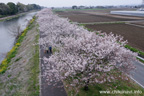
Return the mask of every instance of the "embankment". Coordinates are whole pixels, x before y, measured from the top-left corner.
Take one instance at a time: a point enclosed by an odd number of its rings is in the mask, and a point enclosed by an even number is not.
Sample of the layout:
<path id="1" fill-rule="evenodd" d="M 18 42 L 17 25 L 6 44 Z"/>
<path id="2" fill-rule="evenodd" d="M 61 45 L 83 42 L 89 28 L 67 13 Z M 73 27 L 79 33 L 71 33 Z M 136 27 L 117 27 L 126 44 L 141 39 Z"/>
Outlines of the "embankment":
<path id="1" fill-rule="evenodd" d="M 19 37 L 24 39 L 19 39 L 14 47 L 16 46 L 15 52 L 14 55 L 8 53 L 7 57 L 9 57 L 9 55 L 12 55 L 12 57 L 8 64 L 6 66 L 6 70 L 1 73 L 0 76 L 0 96 L 39 96 L 39 58 L 39 45 L 34 45 L 34 43 L 37 43 L 39 38 L 39 32 L 37 28 L 38 26 L 35 20 L 33 18 L 31 22 L 31 24 L 25 29 L 26 33 L 25 32 Z M 8 60 L 6 57 L 6 61 Z"/>

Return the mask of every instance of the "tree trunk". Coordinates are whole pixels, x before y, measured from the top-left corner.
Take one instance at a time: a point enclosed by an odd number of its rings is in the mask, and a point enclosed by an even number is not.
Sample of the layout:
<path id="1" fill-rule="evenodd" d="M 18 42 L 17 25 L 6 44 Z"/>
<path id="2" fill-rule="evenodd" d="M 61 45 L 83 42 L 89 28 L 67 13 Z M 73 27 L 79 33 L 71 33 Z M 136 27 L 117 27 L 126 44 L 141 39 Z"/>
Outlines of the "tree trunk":
<path id="1" fill-rule="evenodd" d="M 89 78 L 84 87 L 85 92 L 86 91 L 90 90 L 89 89 L 88 87 L 89 83 Z"/>

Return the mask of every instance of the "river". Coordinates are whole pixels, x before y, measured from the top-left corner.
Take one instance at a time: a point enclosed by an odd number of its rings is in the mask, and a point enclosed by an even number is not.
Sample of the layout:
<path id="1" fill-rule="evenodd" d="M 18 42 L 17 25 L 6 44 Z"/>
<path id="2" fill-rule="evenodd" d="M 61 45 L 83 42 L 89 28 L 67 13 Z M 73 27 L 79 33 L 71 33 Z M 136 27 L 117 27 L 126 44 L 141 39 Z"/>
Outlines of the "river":
<path id="1" fill-rule="evenodd" d="M 9 52 L 11 50 L 14 45 L 15 39 L 16 37 L 14 35 L 14 31 L 15 33 L 17 29 L 18 31 L 18 27 L 19 28 L 21 32 L 25 29 L 30 19 L 32 19 L 32 18 L 36 13 L 37 12 L 32 12 L 14 19 L 9 20 L 1 22 L 0 23 L 0 64 L 1 62 L 5 57 L 8 51 Z"/>

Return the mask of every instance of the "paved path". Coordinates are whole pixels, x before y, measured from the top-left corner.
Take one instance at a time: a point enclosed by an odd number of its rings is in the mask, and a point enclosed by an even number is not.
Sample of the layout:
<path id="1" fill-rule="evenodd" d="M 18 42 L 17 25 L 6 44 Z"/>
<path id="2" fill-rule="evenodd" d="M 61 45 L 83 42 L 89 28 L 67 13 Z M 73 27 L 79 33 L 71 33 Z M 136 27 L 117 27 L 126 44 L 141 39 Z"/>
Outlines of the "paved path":
<path id="1" fill-rule="evenodd" d="M 144 64 L 140 63 L 142 62 L 136 62 L 135 60 L 134 64 L 135 62 L 134 66 L 135 65 L 137 69 L 135 70 L 137 71 L 132 71 L 131 73 L 133 74 L 132 79 L 142 87 L 144 88 Z"/>
<path id="2" fill-rule="evenodd" d="M 65 91 L 64 87 L 57 88 L 59 87 L 56 86 L 55 88 L 54 84 L 50 85 L 47 84 L 46 79 L 46 78 L 41 77 L 41 96 L 67 96 L 67 95 Z M 49 54 L 44 53 L 44 48 L 43 50 L 42 46 L 40 46 L 40 58 L 42 58 L 45 56 L 48 57 L 52 54 L 49 53 Z M 43 75 L 45 69 L 42 67 L 41 68 L 41 75 Z M 62 82 L 58 82 L 58 86 L 60 85 L 64 85 L 63 84 Z M 41 61 L 41 64 L 44 64 L 44 61 L 41 59 L 40 63 Z M 40 38 L 43 37 L 40 32 Z"/>

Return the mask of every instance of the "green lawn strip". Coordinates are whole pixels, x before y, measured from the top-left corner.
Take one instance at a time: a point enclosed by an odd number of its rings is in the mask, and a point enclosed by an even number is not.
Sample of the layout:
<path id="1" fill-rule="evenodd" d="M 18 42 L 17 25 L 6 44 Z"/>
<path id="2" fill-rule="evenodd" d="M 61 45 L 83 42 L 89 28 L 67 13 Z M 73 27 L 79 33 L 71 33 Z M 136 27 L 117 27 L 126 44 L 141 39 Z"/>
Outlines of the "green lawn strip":
<path id="1" fill-rule="evenodd" d="M 5 70 L 6 72 L 8 65 L 9 67 L 9 63 L 11 62 L 11 59 L 15 57 L 17 53 L 17 51 L 21 43 L 26 35 L 26 34 L 28 31 L 29 30 L 32 28 L 32 23 L 34 22 L 35 18 L 35 16 L 30 22 L 28 26 L 21 34 L 21 36 L 19 36 L 19 37 L 16 44 L 14 46 L 7 54 L 6 58 L 3 60 L 0 66 L 0 74 L 5 73 Z"/>
<path id="2" fill-rule="evenodd" d="M 19 61 L 22 57 L 20 57 L 16 59 L 15 62 Z"/>
<path id="3" fill-rule="evenodd" d="M 140 51 L 139 50 L 128 45 L 125 45 L 125 48 L 127 48 L 134 52 L 136 52 L 140 55 L 138 56 L 144 57 L 144 52 Z"/>
<path id="4" fill-rule="evenodd" d="M 116 21 L 114 22 L 100 22 L 88 23 L 81 23 L 78 25 L 83 25 L 84 26 L 89 25 L 93 25 L 106 24 L 125 24 L 125 22 L 120 21 Z"/>
<path id="5" fill-rule="evenodd" d="M 117 80 L 114 82 L 106 82 L 102 84 L 92 84 L 88 86 L 89 88 L 89 90 L 87 91 L 84 90 L 84 87 L 81 87 L 77 89 L 77 86 L 73 87 L 70 86 L 70 81 L 66 82 L 67 81 L 64 81 L 65 87 L 66 93 L 67 91 L 68 96 L 143 96 L 144 92 L 144 89 L 142 88 L 133 81 L 129 79 L 127 80 Z M 116 93 L 118 94 L 112 94 L 112 90 L 113 92 L 114 90 L 121 91 L 131 91 L 133 92 L 138 90 L 142 93 L 135 94 L 137 93 L 126 94 L 122 94 Z M 110 93 L 100 93 L 100 91 L 110 91 Z M 76 95 L 76 88 L 78 92 Z"/>
<path id="6" fill-rule="evenodd" d="M 106 10 L 105 8 L 96 8 L 96 9 L 53 9 L 54 12 L 56 12 L 56 11 Z M 108 10 L 108 9 L 107 10 Z"/>
<path id="7" fill-rule="evenodd" d="M 40 73 L 39 68 L 39 45 L 35 45 L 35 53 L 33 57 L 32 56 L 31 61 L 33 65 L 34 66 L 31 66 L 30 78 L 28 82 L 29 83 L 28 90 L 29 92 L 30 90 L 30 96 L 39 96 L 39 89 L 40 91 L 39 84 L 39 77 L 38 79 L 39 75 L 39 71 Z M 39 38 L 39 34 L 37 35 L 36 36 L 35 42 L 38 43 Z"/>
<path id="8" fill-rule="evenodd" d="M 133 52 L 139 53 L 138 54 L 139 56 L 143 58 L 144 58 L 144 52 L 140 51 L 139 50 L 128 45 L 125 45 L 125 49 L 126 48 L 132 51 Z M 140 62 L 144 63 L 144 60 L 141 59 L 137 57 L 137 58 Z"/>
<path id="9" fill-rule="evenodd" d="M 144 60 L 141 59 L 137 57 L 138 60 L 144 64 Z"/>

